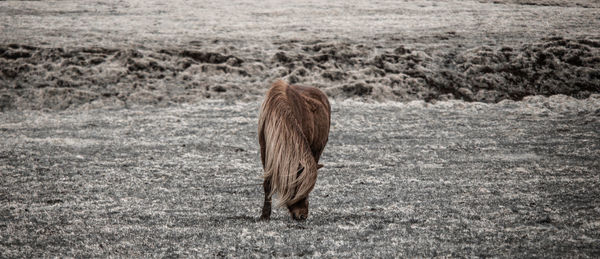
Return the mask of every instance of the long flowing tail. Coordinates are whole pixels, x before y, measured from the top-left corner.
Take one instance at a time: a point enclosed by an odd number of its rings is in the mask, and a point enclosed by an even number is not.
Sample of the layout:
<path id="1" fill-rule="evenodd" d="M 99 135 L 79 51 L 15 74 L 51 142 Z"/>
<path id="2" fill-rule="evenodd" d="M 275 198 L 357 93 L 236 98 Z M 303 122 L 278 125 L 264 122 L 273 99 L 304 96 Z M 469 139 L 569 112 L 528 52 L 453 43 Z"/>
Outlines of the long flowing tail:
<path id="1" fill-rule="evenodd" d="M 263 157 L 264 173 L 263 177 L 271 180 L 271 195 L 277 192 L 279 200 L 277 206 L 291 205 L 302 199 L 307 197 L 314 187 L 317 179 L 317 165 L 311 152 L 309 143 L 292 111 L 287 94 L 288 85 L 279 79 L 269 90 L 260 110 L 259 123 L 259 133 L 264 137 L 265 151 Z"/>

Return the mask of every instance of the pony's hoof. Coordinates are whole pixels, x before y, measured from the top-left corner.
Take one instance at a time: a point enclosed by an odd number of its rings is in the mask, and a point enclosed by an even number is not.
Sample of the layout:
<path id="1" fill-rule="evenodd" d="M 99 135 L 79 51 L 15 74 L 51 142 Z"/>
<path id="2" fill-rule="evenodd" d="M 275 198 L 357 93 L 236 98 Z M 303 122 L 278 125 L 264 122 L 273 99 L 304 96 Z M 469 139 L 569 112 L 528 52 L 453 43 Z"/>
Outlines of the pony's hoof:
<path id="1" fill-rule="evenodd" d="M 269 221 L 270 220 L 270 216 L 261 215 L 260 220 L 263 221 Z"/>

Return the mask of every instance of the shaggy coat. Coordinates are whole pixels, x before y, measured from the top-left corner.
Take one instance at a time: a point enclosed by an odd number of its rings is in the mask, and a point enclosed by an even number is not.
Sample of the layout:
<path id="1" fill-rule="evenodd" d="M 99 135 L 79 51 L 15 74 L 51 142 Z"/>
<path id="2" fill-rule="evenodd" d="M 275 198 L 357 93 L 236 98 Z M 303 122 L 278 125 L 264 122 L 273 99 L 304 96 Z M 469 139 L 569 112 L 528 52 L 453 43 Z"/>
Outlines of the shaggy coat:
<path id="1" fill-rule="evenodd" d="M 322 152 L 328 140 L 330 121 L 330 105 L 325 94 L 316 88 L 290 85 L 280 80 L 272 84 L 265 97 L 260 110 L 258 133 L 265 182 L 270 184 L 270 193 L 266 194 L 269 198 L 276 192 L 279 200 L 278 206 L 286 205 L 290 207 L 297 202 L 307 198 L 314 187 L 317 177 L 318 162 Z"/>

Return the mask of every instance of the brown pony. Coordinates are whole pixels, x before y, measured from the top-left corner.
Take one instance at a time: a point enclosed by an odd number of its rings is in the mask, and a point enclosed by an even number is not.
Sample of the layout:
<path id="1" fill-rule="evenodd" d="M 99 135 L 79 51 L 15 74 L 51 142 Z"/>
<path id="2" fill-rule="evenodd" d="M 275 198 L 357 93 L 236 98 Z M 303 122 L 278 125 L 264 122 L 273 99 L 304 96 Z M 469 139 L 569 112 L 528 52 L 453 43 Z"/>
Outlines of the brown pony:
<path id="1" fill-rule="evenodd" d="M 262 163 L 264 171 L 264 188 L 265 196 L 261 219 L 269 220 L 271 212 L 271 198 L 274 193 L 278 194 L 279 201 L 278 206 L 287 206 L 294 220 L 305 220 L 308 216 L 308 196 L 314 187 L 317 179 L 317 169 L 323 166 L 317 163 L 328 140 L 331 109 L 326 95 L 317 88 L 291 85 L 279 80 L 274 83 L 268 91 L 260 109 L 258 132 Z"/>

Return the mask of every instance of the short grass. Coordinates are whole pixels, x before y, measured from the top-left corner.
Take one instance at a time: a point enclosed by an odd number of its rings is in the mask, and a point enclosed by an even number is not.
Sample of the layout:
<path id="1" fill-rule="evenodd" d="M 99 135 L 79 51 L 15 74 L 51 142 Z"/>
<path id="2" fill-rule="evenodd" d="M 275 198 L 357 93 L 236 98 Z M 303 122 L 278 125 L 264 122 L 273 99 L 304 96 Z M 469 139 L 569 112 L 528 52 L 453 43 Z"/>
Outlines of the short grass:
<path id="1" fill-rule="evenodd" d="M 368 104 L 350 101 L 334 102 L 330 140 L 324 153 L 318 182 L 310 198 L 310 216 L 306 222 L 294 222 L 284 209 L 275 209 L 270 222 L 257 221 L 263 195 L 260 186 L 244 186 L 260 182 L 261 173 L 256 136 L 258 103 L 201 102 L 197 104 L 159 108 L 104 109 L 57 111 L 13 111 L 0 114 L 0 249 L 2 257 L 103 257 L 107 256 L 152 257 L 224 256 L 229 257 L 264 256 L 385 257 L 479 256 L 484 257 L 598 257 L 600 233 L 600 153 L 598 109 L 600 98 L 581 100 L 557 96 L 551 98 L 533 97 L 521 102 L 507 101 L 493 105 L 461 102 Z"/>

